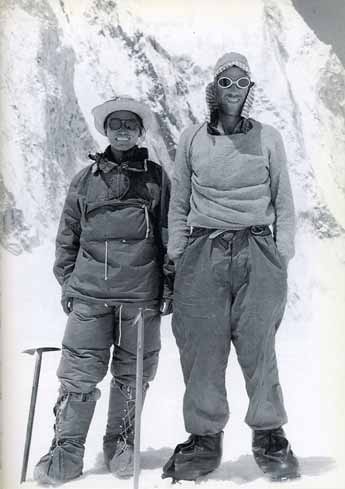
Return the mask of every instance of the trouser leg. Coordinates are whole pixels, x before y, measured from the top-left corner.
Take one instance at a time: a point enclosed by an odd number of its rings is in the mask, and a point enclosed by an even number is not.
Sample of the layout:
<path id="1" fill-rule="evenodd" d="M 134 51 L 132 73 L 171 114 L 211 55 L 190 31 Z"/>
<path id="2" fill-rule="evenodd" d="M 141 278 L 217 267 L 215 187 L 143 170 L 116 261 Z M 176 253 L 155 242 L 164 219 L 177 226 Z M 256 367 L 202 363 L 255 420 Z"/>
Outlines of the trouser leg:
<path id="1" fill-rule="evenodd" d="M 113 377 L 111 382 L 107 423 L 103 445 L 105 460 L 107 465 L 115 455 L 119 440 L 122 444 L 122 450 L 126 445 L 133 446 L 134 440 L 135 412 L 136 384 L 137 319 L 139 310 L 133 306 L 124 305 L 117 310 L 114 340 L 114 348 L 111 371 Z M 160 346 L 160 314 L 158 310 L 144 310 L 144 340 L 143 363 L 143 403 L 150 380 L 152 381 L 156 373 L 158 362 Z"/>
<path id="2" fill-rule="evenodd" d="M 63 341 L 61 358 L 57 373 L 60 383 L 60 394 L 54 409 L 56 419 L 54 427 L 54 437 L 50 450 L 38 463 L 35 469 L 34 477 L 41 482 L 62 482 L 75 478 L 82 473 L 85 442 L 97 400 L 100 394 L 96 386 L 106 375 L 109 358 L 109 350 L 112 343 L 113 318 L 111 312 L 105 306 L 89 304 L 74 300 L 73 309 L 69 316 Z"/>
<path id="3" fill-rule="evenodd" d="M 286 417 L 278 374 L 274 343 L 276 330 L 281 322 L 285 306 L 287 289 L 286 270 L 275 246 L 272 236 L 252 236 L 247 229 L 233 233 L 228 233 L 213 240 L 203 237 L 189 239 L 189 243 L 177 267 L 175 286 L 175 302 L 173 320 L 173 329 L 180 352 L 180 357 L 186 388 L 184 399 L 184 417 L 187 431 L 198 434 L 210 434 L 222 430 L 228 418 L 228 409 L 225 386 L 225 375 L 230 345 L 230 335 L 234 343 L 245 380 L 250 401 L 246 421 L 254 429 L 276 427 L 286 422 Z"/>
<path id="4" fill-rule="evenodd" d="M 137 321 L 139 310 L 137 306 L 131 305 L 123 305 L 121 309 L 121 325 L 120 322 L 120 308 L 117 313 L 117 321 L 115 331 L 113 356 L 111 366 L 111 372 L 114 378 L 121 384 L 135 387 L 136 379 L 136 363 L 137 341 Z M 143 363 L 143 382 L 147 383 L 154 379 L 157 370 L 160 347 L 161 347 L 160 332 L 160 314 L 158 309 L 153 310 L 147 309 L 143 311 L 144 321 L 144 340 Z"/>
<path id="5" fill-rule="evenodd" d="M 173 454 L 164 466 L 162 477 L 171 477 L 175 480 L 193 480 L 212 471 L 219 465 L 222 455 L 222 447 L 223 429 L 228 419 L 229 413 L 225 384 L 225 375 L 230 348 L 230 318 L 229 247 L 221 241 L 210 239 L 206 236 L 192 236 L 189 239 L 187 248 L 177 265 L 174 292 L 173 330 L 180 353 L 180 359 L 186 387 L 183 403 L 183 411 L 186 430 L 192 433 L 186 442 L 177 445 Z"/>
<path id="6" fill-rule="evenodd" d="M 286 268 L 280 258 L 271 235 L 267 236 L 253 236 L 249 232 L 247 236 L 248 264 L 248 279 L 238 284 L 232 307 L 232 338 L 245 379 L 247 392 L 249 397 L 249 406 L 246 417 L 246 423 L 253 429 L 266 429 L 277 428 L 287 422 L 287 418 L 283 402 L 282 390 L 279 381 L 275 347 L 275 337 L 276 331 L 282 319 L 286 302 L 287 284 Z M 232 277 L 235 284 L 243 269 L 243 261 L 240 253 L 233 255 Z"/>
<path id="7" fill-rule="evenodd" d="M 230 349 L 230 327 L 229 323 L 230 309 L 229 284 L 226 277 L 229 270 L 229 264 L 225 261 L 226 250 L 219 244 L 205 236 L 189 237 L 189 243 L 177 265 L 174 292 L 174 310 L 172 322 L 173 330 L 179 350 L 182 369 L 186 387 L 183 403 L 183 409 L 186 432 L 199 435 L 208 435 L 220 432 L 224 427 L 228 419 L 229 413 L 225 383 L 225 375 Z"/>

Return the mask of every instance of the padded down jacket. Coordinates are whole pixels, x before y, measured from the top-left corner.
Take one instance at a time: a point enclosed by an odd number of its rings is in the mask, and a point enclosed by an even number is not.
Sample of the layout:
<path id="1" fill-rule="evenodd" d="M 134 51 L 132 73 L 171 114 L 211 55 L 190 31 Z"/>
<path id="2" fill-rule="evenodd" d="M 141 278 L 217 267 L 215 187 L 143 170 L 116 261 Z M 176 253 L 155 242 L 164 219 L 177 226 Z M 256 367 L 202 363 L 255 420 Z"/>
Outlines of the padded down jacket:
<path id="1" fill-rule="evenodd" d="M 117 163 L 113 160 L 110 146 L 103 153 L 89 156 L 95 162 L 78 173 L 74 178 L 70 186 L 63 210 L 56 239 L 56 258 L 54 266 L 54 274 L 62 287 L 63 297 L 76 297 L 88 301 L 115 304 L 124 302 L 151 303 L 161 299 L 163 294 L 163 265 L 167 241 L 167 218 L 170 190 L 169 180 L 161 166 L 147 159 L 148 155 L 146 148 L 135 147 L 125 153 L 124 161 Z"/>

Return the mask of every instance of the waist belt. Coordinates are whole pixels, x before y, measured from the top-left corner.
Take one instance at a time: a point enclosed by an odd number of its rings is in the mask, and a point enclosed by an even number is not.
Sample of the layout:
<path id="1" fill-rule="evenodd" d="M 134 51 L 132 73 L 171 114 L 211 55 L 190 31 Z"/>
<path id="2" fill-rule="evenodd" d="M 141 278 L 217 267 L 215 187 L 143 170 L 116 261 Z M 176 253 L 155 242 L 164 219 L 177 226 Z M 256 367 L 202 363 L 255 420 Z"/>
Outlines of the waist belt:
<path id="1" fill-rule="evenodd" d="M 214 239 L 220 236 L 225 239 L 232 239 L 236 233 L 250 232 L 253 236 L 267 236 L 271 234 L 271 231 L 268 225 L 257 225 L 251 226 L 246 228 L 235 230 L 213 229 L 212 228 L 192 227 L 190 229 L 190 236 L 195 237 L 207 236 L 211 239 Z"/>

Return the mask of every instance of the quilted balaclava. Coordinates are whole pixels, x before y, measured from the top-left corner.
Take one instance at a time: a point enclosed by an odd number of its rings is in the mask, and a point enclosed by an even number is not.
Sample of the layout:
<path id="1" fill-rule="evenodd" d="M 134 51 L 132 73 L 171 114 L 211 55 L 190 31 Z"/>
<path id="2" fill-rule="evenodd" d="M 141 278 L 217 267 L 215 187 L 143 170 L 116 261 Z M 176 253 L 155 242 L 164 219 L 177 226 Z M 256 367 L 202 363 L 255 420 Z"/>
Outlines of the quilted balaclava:
<path id="1" fill-rule="evenodd" d="M 223 55 L 217 62 L 214 69 L 214 80 L 207 85 L 206 90 L 206 100 L 210 115 L 218 109 L 218 106 L 215 89 L 215 82 L 217 77 L 224 71 L 232 66 L 236 66 L 243 70 L 247 74 L 250 79 L 251 77 L 251 71 L 246 57 L 236 52 L 231 52 Z M 249 88 L 248 93 L 242 108 L 241 116 L 248 119 L 254 100 L 254 85 Z"/>

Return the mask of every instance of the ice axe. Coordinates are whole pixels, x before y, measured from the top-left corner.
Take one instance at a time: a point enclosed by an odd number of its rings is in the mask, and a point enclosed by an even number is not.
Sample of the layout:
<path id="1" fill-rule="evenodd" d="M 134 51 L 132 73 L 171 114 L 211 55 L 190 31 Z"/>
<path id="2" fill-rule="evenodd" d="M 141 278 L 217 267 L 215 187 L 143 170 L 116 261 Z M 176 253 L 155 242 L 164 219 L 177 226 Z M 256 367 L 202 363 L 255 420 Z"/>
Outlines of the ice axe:
<path id="1" fill-rule="evenodd" d="M 27 467 L 28 463 L 32 432 L 34 417 L 37 395 L 39 379 L 41 367 L 42 357 L 42 353 L 50 351 L 57 351 L 61 348 L 51 347 L 43 347 L 39 348 L 26 349 L 22 352 L 32 355 L 36 354 L 36 360 L 32 388 L 30 405 L 27 426 L 23 459 L 20 484 L 26 480 Z"/>

